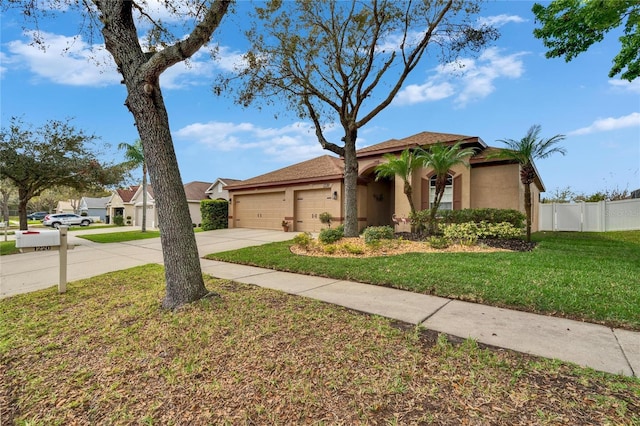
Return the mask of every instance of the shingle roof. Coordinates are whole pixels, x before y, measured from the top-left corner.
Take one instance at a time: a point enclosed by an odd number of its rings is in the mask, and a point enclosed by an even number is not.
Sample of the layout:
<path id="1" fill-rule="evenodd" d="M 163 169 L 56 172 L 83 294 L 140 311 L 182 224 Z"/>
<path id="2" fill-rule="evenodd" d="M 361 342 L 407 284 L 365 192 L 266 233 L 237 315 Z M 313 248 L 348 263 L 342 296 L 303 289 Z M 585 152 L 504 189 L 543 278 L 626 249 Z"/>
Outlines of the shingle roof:
<path id="1" fill-rule="evenodd" d="M 341 179 L 343 175 L 344 166 L 341 158 L 325 155 L 299 163 L 265 174 L 227 186 L 226 189 L 233 190 L 269 186 L 275 184 L 281 185 L 286 184 L 310 182 L 316 182 L 326 180 Z"/>
<path id="2" fill-rule="evenodd" d="M 105 196 L 107 197 L 92 198 L 88 197 L 83 197 L 86 205 L 88 209 L 100 209 L 105 208 L 107 204 L 111 197 L 109 196 Z"/>
<path id="3" fill-rule="evenodd" d="M 191 200 L 191 201 L 207 199 L 206 190 L 213 184 L 210 182 L 193 181 L 186 184 L 184 184 L 184 188 L 187 200 Z"/>
<path id="4" fill-rule="evenodd" d="M 135 194 L 139 186 L 131 186 L 130 188 L 126 188 L 118 189 L 116 190 L 118 194 L 121 198 L 123 202 L 130 202 L 133 197 Z"/>
<path id="5" fill-rule="evenodd" d="M 379 155 L 390 152 L 395 152 L 403 150 L 406 148 L 413 148 L 421 146 L 431 145 L 440 142 L 447 144 L 452 144 L 460 141 L 473 144 L 482 148 L 487 147 L 479 137 L 435 132 L 423 132 L 401 139 L 393 139 L 367 147 L 361 149 L 357 151 L 358 158 L 375 155 Z"/>

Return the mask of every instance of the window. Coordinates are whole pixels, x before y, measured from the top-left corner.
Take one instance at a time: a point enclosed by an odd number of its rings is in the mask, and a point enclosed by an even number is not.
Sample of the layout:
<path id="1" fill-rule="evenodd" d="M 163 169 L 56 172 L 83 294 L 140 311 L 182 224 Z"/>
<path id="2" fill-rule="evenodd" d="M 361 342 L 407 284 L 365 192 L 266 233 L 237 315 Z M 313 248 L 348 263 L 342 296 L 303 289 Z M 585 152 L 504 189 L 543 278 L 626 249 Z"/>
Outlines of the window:
<path id="1" fill-rule="evenodd" d="M 453 210 L 453 179 L 452 175 L 448 174 L 445 188 L 444 192 L 439 208 L 441 210 Z M 430 178 L 429 203 L 430 208 L 432 208 L 435 200 L 436 190 L 436 174 Z"/>

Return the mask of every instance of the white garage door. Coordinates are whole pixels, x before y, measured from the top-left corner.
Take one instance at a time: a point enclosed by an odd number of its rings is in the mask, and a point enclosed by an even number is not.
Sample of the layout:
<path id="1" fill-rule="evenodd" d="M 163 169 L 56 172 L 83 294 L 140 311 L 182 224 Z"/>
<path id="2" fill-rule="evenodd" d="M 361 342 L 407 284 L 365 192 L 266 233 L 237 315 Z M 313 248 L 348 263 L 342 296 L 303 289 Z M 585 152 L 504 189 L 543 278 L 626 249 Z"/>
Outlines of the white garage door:
<path id="1" fill-rule="evenodd" d="M 321 223 L 319 219 L 319 215 L 324 212 L 329 210 L 329 205 L 331 198 L 331 192 L 330 188 L 323 189 L 299 191 L 295 192 L 295 226 L 293 230 L 303 232 L 318 232 L 326 226 Z"/>
<path id="2" fill-rule="evenodd" d="M 238 195 L 233 198 L 234 208 L 234 226 L 240 228 L 269 229 L 282 229 L 281 223 L 284 219 L 285 209 L 285 192 L 277 192 L 271 193 L 244 195 Z"/>

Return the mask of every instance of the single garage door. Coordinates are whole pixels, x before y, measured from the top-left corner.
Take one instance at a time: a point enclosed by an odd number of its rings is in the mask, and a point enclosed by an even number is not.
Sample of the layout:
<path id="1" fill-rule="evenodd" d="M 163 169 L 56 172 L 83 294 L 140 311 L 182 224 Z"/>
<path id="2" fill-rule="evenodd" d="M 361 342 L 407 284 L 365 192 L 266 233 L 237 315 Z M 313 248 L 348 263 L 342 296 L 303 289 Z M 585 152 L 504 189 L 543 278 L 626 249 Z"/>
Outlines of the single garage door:
<path id="1" fill-rule="evenodd" d="M 284 219 L 285 211 L 285 192 L 276 192 L 270 193 L 243 195 L 235 196 L 233 201 L 234 205 L 234 226 L 240 228 L 269 229 L 282 229 L 281 223 Z"/>
<path id="2" fill-rule="evenodd" d="M 294 230 L 301 232 L 319 232 L 322 228 L 326 226 L 321 223 L 319 219 L 319 215 L 324 212 L 329 210 L 329 205 L 331 198 L 331 191 L 329 187 L 325 189 L 320 189 L 300 191 L 296 191 L 295 196 L 295 218 L 296 218 Z"/>

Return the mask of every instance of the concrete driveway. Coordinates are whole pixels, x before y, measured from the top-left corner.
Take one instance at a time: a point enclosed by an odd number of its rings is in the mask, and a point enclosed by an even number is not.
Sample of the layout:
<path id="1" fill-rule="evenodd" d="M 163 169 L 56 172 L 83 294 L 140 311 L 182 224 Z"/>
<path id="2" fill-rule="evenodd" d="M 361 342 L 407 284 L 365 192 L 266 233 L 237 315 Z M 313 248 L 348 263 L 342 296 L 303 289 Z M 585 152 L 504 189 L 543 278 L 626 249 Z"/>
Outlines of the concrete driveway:
<path id="1" fill-rule="evenodd" d="M 100 244 L 77 237 L 80 235 L 123 231 L 123 228 L 103 228 L 94 230 L 86 229 L 69 232 L 68 243 L 76 247 L 68 251 L 67 268 L 67 278 L 69 282 L 94 276 L 113 271 L 125 269 L 150 263 L 163 263 L 160 239 L 156 238 L 119 243 Z M 59 251 L 54 251 L 24 253 L 0 257 L 0 298 L 59 285 Z M 200 257 L 207 254 L 291 239 L 296 234 L 279 231 L 246 229 L 225 229 L 195 233 Z"/>

